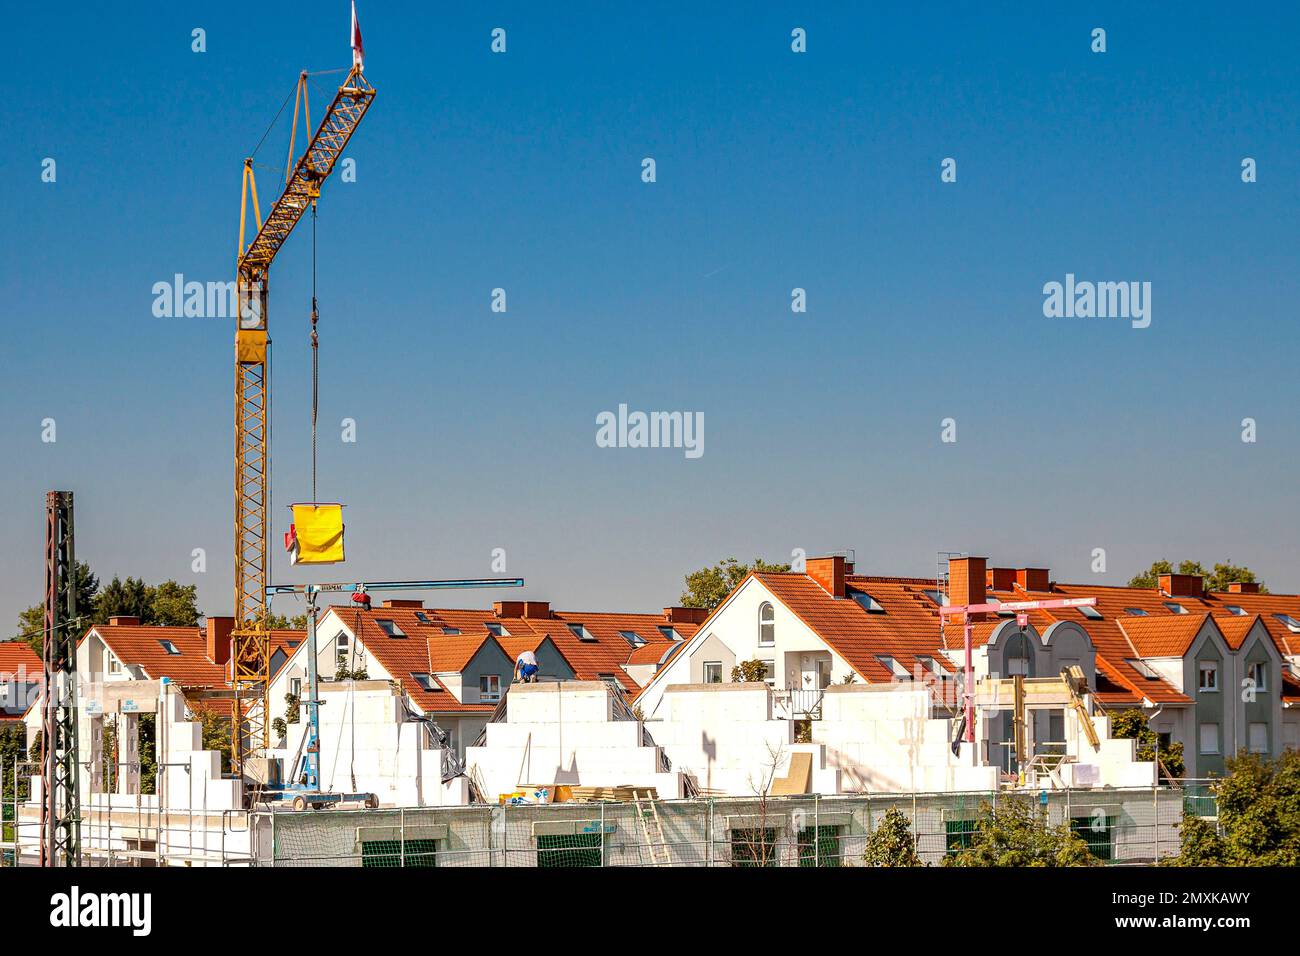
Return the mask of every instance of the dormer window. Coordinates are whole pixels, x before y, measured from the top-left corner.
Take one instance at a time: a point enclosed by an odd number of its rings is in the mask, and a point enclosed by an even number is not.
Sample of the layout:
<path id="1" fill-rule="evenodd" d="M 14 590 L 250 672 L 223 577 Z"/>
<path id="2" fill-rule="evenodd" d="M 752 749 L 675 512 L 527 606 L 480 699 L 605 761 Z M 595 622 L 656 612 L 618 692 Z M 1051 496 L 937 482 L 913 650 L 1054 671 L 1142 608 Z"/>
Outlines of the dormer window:
<path id="1" fill-rule="evenodd" d="M 438 686 L 430 674 L 426 673 L 411 672 L 410 676 L 423 690 L 432 692 L 437 690 Z"/>
<path id="2" fill-rule="evenodd" d="M 671 641 L 678 642 L 682 640 L 681 635 L 676 632 L 670 625 L 658 625 L 657 628 L 664 637 Z"/>
<path id="3" fill-rule="evenodd" d="M 508 631 L 500 622 L 488 622 L 486 625 L 488 632 L 497 637 L 510 636 Z"/>
<path id="4" fill-rule="evenodd" d="M 643 646 L 647 641 L 634 631 L 624 630 L 619 632 L 620 636 L 627 640 L 633 648 Z"/>
<path id="5" fill-rule="evenodd" d="M 887 655 L 877 655 L 876 660 L 884 666 L 896 680 L 911 680 L 912 676 L 904 665 L 891 656 Z"/>
<path id="6" fill-rule="evenodd" d="M 123 672 L 123 668 L 119 659 L 110 651 L 106 651 L 106 670 L 109 675 L 118 675 Z"/>
<path id="7" fill-rule="evenodd" d="M 775 642 L 775 617 L 773 605 L 769 602 L 764 602 L 759 608 L 759 628 L 758 645 L 763 646 L 772 646 Z"/>

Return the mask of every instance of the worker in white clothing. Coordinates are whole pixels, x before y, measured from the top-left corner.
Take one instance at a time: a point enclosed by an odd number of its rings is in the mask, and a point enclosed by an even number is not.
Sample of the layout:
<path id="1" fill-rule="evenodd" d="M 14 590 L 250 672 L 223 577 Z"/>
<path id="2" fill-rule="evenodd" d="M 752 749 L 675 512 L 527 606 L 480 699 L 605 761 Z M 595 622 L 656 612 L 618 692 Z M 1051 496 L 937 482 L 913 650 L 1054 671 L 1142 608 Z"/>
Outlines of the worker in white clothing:
<path id="1" fill-rule="evenodd" d="M 514 679 L 514 683 L 533 683 L 537 682 L 538 664 L 533 652 L 528 649 L 521 653 L 516 661 Z"/>

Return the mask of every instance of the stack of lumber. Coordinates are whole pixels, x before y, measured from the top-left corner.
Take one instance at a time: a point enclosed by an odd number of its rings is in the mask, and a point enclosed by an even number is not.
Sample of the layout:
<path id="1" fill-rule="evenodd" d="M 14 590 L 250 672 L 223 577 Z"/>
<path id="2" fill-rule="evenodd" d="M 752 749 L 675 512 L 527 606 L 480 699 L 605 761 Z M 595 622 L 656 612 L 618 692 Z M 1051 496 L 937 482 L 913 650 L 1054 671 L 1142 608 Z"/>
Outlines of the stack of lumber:
<path id="1" fill-rule="evenodd" d="M 651 787 L 613 786 L 609 787 L 570 786 L 557 788 L 557 801 L 563 796 L 566 801 L 580 802 L 603 801 L 633 802 L 639 797 L 643 799 L 658 799 L 656 789 Z"/>

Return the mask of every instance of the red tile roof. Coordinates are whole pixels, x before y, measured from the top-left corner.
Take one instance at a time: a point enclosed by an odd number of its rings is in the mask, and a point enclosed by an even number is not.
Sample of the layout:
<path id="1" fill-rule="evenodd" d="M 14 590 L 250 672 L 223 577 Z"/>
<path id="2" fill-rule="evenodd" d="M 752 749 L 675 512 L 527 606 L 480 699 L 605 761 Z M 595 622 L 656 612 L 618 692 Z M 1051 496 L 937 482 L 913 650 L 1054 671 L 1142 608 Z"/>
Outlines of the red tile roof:
<path id="1" fill-rule="evenodd" d="M 622 667 L 628 663 L 643 663 L 647 655 L 656 659 L 683 642 L 673 642 L 657 629 L 670 623 L 664 614 L 554 611 L 549 617 L 499 617 L 490 609 L 446 609 L 374 606 L 367 612 L 351 604 L 330 608 L 392 677 L 401 681 L 415 703 L 426 712 L 491 711 L 494 703 L 461 703 L 434 677 L 440 690 L 426 690 L 408 676 L 412 673 L 458 673 L 488 641 L 494 641 L 512 661 L 525 650 L 536 650 L 548 637 L 580 680 L 596 680 L 606 673 L 614 676 L 632 695 L 641 689 Z M 390 637 L 377 621 L 392 619 L 407 637 Z M 670 626 L 685 638 L 695 635 L 697 625 L 675 622 Z M 634 633 L 646 642 L 636 649 L 619 631 Z M 591 640 L 580 639 L 569 627 L 580 624 Z M 496 637 L 487 625 L 499 625 L 505 632 Z"/>
<path id="2" fill-rule="evenodd" d="M 124 664 L 140 667 L 150 680 L 166 677 L 179 684 L 198 687 L 218 687 L 228 684 L 228 665 L 217 665 L 207 657 L 206 637 L 200 627 L 166 627 L 146 625 L 110 625 L 93 625 L 87 633 L 95 632 Z M 302 643 L 306 632 L 297 630 L 276 630 L 271 632 L 271 653 L 282 649 L 287 656 L 295 649 L 289 645 Z M 162 645 L 162 641 L 169 641 L 181 653 L 172 655 Z"/>
<path id="3" fill-rule="evenodd" d="M 26 641 L 0 642 L 0 676 L 24 674 L 31 682 L 39 683 L 42 679 L 43 664 L 41 659 L 32 649 Z"/>

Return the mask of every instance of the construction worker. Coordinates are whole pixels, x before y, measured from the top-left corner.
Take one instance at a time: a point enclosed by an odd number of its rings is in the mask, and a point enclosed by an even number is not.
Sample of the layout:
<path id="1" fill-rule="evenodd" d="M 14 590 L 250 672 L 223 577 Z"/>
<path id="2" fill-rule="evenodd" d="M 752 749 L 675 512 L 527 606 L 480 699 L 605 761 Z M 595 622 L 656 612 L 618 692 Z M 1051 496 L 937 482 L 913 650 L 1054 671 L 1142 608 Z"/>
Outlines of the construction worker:
<path id="1" fill-rule="evenodd" d="M 514 683 L 537 683 L 538 664 L 534 653 L 528 649 L 521 653 L 516 661 L 514 679 Z"/>

